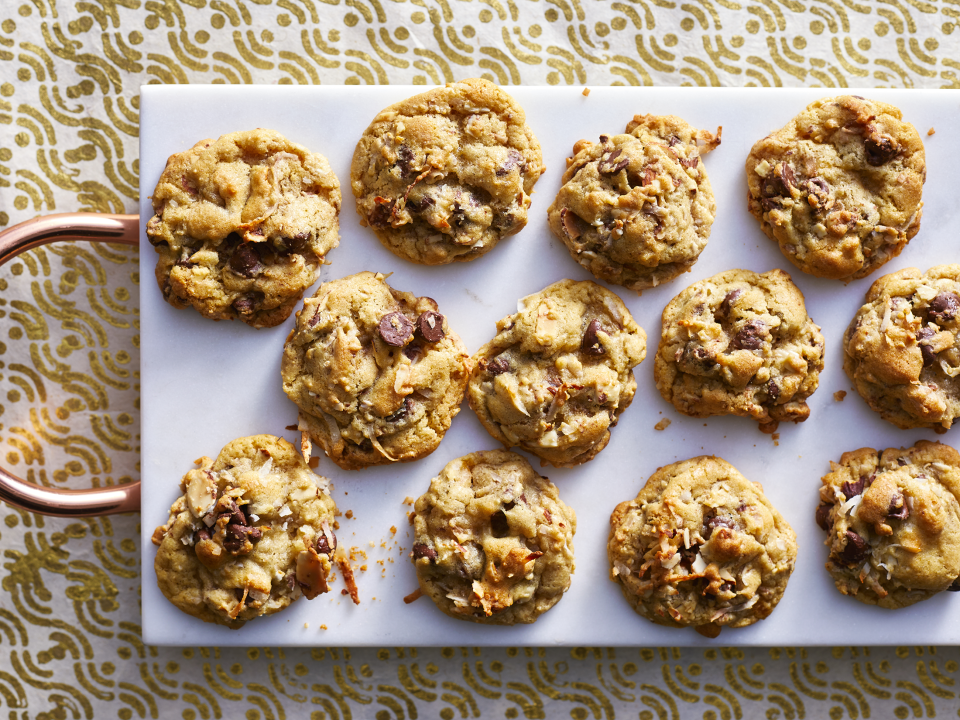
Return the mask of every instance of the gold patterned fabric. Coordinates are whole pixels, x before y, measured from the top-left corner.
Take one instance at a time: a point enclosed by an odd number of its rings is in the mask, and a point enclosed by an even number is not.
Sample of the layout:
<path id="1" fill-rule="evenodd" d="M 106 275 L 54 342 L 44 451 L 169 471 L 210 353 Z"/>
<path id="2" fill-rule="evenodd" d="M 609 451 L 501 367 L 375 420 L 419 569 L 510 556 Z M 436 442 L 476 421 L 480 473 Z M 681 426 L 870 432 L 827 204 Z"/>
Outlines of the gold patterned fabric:
<path id="1" fill-rule="evenodd" d="M 810 0 L 622 0 L 3 0 L 0 4 L 0 229 L 41 214 L 78 211 L 135 212 L 138 193 L 138 91 L 143 83 L 430 84 L 479 75 L 502 84 L 891 87 L 960 88 L 960 0 Z M 140 639 L 139 516 L 67 520 L 44 518 L 1 505 L 0 711 L 11 718 L 373 718 L 656 718 L 953 717 L 960 703 L 957 648 L 851 648 L 692 649 L 512 648 L 235 649 L 145 647 Z M 131 247 L 56 244 L 30 252 L 0 270 L 0 463 L 34 483 L 59 487 L 121 484 L 139 477 L 138 255 Z"/>

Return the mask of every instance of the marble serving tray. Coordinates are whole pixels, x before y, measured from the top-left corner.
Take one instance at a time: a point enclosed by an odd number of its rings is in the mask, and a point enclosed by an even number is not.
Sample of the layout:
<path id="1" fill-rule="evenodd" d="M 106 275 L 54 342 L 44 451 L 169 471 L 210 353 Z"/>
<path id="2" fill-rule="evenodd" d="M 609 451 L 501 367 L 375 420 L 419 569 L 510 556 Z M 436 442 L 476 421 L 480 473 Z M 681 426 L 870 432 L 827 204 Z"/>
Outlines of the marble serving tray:
<path id="1" fill-rule="evenodd" d="M 648 335 L 648 357 L 636 370 L 638 392 L 601 454 L 577 469 L 543 468 L 578 515 L 575 576 L 563 600 L 531 626 L 489 627 L 447 618 L 425 597 L 407 606 L 402 599 L 418 587 L 408 555 L 413 544 L 405 499 L 418 497 L 447 462 L 468 452 L 498 447 L 465 403 L 437 452 L 415 463 L 346 473 L 322 456 L 318 472 L 331 478 L 340 511 L 339 541 L 352 551 L 361 601 L 358 607 L 339 592 L 345 585 L 339 576 L 331 593 L 233 631 L 187 617 L 167 602 L 156 588 L 152 534 L 178 493 L 178 480 L 201 455 L 213 456 L 232 438 L 259 433 L 280 434 L 296 444 L 296 408 L 282 392 L 279 371 L 282 346 L 294 320 L 269 330 L 254 330 L 238 322 L 212 322 L 164 303 L 153 278 L 156 253 L 141 235 L 143 640 L 149 644 L 218 646 L 591 645 L 832 645 L 960 643 L 960 594 L 947 593 L 898 612 L 866 606 L 837 592 L 825 570 L 824 534 L 813 521 L 821 478 L 845 450 L 909 445 L 933 431 L 900 431 L 868 409 L 842 372 L 841 335 L 873 280 L 886 271 L 960 261 L 958 182 L 960 92 L 876 90 L 858 92 L 898 105 L 926 142 L 928 172 L 921 230 L 901 255 L 872 276 L 846 284 L 810 277 L 793 268 L 746 210 L 744 161 L 753 142 L 786 123 L 808 103 L 834 90 L 595 88 L 585 97 L 579 87 L 510 88 L 542 144 L 547 171 L 538 182 L 527 228 L 475 262 L 425 268 L 396 258 L 360 225 L 349 186 L 350 161 L 359 135 L 380 109 L 425 88 L 383 87 L 155 86 L 141 88 L 141 223 L 153 215 L 149 197 L 169 155 L 228 132 L 267 126 L 328 157 L 342 184 L 341 245 L 329 254 L 323 281 L 367 270 L 389 273 L 392 287 L 433 297 L 472 353 L 493 336 L 495 321 L 515 311 L 518 299 L 562 278 L 591 279 L 547 229 L 546 217 L 571 148 L 578 139 L 618 133 L 636 113 L 677 114 L 701 129 L 723 128 L 722 145 L 704 159 L 718 203 L 711 239 L 693 271 L 640 296 L 614 287 Z M 660 628 L 634 614 L 609 576 L 605 548 L 611 511 L 618 502 L 633 497 L 656 467 L 700 454 L 720 455 L 762 486 L 798 534 L 799 557 L 784 598 L 770 618 L 743 630 L 726 629 L 712 642 L 692 631 Z M 691 419 L 680 415 L 660 397 L 653 383 L 653 362 L 664 304 L 692 282 L 738 266 L 762 273 L 777 266 L 789 272 L 806 297 L 808 311 L 826 337 L 826 363 L 807 423 L 781 425 L 777 442 L 746 418 Z M 664 417 L 673 422 L 662 432 L 653 428 Z M 836 391 L 848 391 L 845 401 L 834 400 Z"/>

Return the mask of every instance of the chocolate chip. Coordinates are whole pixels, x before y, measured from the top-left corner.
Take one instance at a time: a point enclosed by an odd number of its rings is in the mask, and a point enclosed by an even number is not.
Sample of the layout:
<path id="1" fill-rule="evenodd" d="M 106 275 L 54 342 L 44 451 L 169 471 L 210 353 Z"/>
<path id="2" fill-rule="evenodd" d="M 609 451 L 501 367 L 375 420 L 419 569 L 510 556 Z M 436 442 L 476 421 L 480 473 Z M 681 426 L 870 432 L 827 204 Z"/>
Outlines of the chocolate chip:
<path id="1" fill-rule="evenodd" d="M 229 262 L 230 268 L 239 275 L 249 278 L 254 277 L 262 268 L 260 255 L 257 247 L 258 243 L 248 242 L 243 242 L 234 250 L 230 257 Z"/>
<path id="2" fill-rule="evenodd" d="M 434 343 L 442 340 L 445 336 L 443 325 L 444 316 L 439 313 L 431 311 L 426 311 L 417 318 L 416 325 L 416 333 L 427 342 Z"/>
<path id="3" fill-rule="evenodd" d="M 623 151 L 619 148 L 602 158 L 598 164 L 598 170 L 600 174 L 607 175 L 615 174 L 629 165 L 629 158 L 625 157 L 621 157 Z"/>
<path id="4" fill-rule="evenodd" d="M 396 164 L 400 168 L 402 177 L 407 178 L 413 174 L 413 164 L 415 160 L 415 155 L 408 146 L 402 145 L 398 151 L 398 159 Z"/>
<path id="5" fill-rule="evenodd" d="M 316 552 L 319 554 L 330 556 L 337 547 L 337 537 L 331 532 L 330 534 L 333 538 L 333 544 L 331 545 L 326 533 L 322 532 L 318 537 L 315 544 Z"/>
<path id="6" fill-rule="evenodd" d="M 413 335 L 413 325 L 409 319 L 402 313 L 397 311 L 389 313 L 383 316 L 380 321 L 378 327 L 379 334 L 386 343 L 392 346 L 398 347 L 402 347 L 409 342 Z"/>
<path id="7" fill-rule="evenodd" d="M 733 519 L 726 516 L 718 515 L 709 516 L 705 521 L 701 534 L 705 539 L 709 540 L 713 532 L 718 527 L 730 529 L 735 529 L 735 523 Z"/>
<path id="8" fill-rule="evenodd" d="M 510 149 L 507 158 L 502 166 L 496 170 L 496 177 L 502 177 L 511 172 L 511 170 L 519 165 L 522 159 L 522 155 L 515 150 Z"/>
<path id="9" fill-rule="evenodd" d="M 403 354 L 414 363 L 420 359 L 423 353 L 422 349 L 418 346 L 414 344 L 408 344 L 403 350 Z"/>
<path id="10" fill-rule="evenodd" d="M 602 332 L 606 333 L 599 320 L 595 318 L 589 322 L 583 336 L 581 344 L 581 348 L 586 354 L 597 356 L 605 354 L 605 349 L 597 333 Z"/>
<path id="11" fill-rule="evenodd" d="M 828 183 L 821 177 L 815 177 L 807 181 L 806 186 L 808 194 L 808 199 L 813 198 L 812 206 L 818 209 L 827 209 L 829 201 L 830 187 Z"/>
<path id="12" fill-rule="evenodd" d="M 903 492 L 897 491 L 891 499 L 887 514 L 889 518 L 904 520 L 908 519 L 909 515 L 909 509 L 902 493 Z"/>
<path id="13" fill-rule="evenodd" d="M 725 296 L 718 309 L 718 315 L 721 317 L 727 317 L 729 314 L 733 304 L 743 293 L 743 289 L 736 288 L 736 289 L 729 291 Z"/>
<path id="14" fill-rule="evenodd" d="M 692 569 L 692 565 L 698 553 L 698 550 L 696 546 L 688 548 L 683 546 L 678 547 L 678 552 L 681 558 L 680 564 L 689 571 Z"/>
<path id="15" fill-rule="evenodd" d="M 495 376 L 506 372 L 510 369 L 508 360 L 502 356 L 498 356 L 492 360 L 487 361 L 483 361 L 485 370 L 491 375 Z"/>
<path id="16" fill-rule="evenodd" d="M 496 538 L 502 538 L 507 536 L 510 532 L 509 523 L 505 514 L 501 509 L 491 515 L 490 521 L 492 534 Z"/>
<path id="17" fill-rule="evenodd" d="M 242 549 L 247 540 L 255 542 L 262 537 L 262 532 L 259 528 L 236 524 L 228 524 L 225 529 L 224 548 L 231 552 L 236 553 Z"/>
<path id="18" fill-rule="evenodd" d="M 434 561 L 438 555 L 436 551 L 428 545 L 419 543 L 413 545 L 413 555 L 415 559 L 426 558 Z"/>
<path id="19" fill-rule="evenodd" d="M 828 503 L 821 503 L 817 508 L 815 516 L 818 526 L 825 531 L 828 531 L 830 526 L 830 522 L 829 518 L 830 512 L 833 506 Z"/>
<path id="20" fill-rule="evenodd" d="M 388 422 L 397 422 L 401 420 L 412 410 L 414 401 L 409 396 L 404 399 L 404 402 L 399 409 L 390 415 L 384 418 Z"/>
<path id="21" fill-rule="evenodd" d="M 435 204 L 434 198 L 425 194 L 418 198 L 410 197 L 406 200 L 405 207 L 413 210 L 417 212 L 422 212 L 427 208 Z"/>
<path id="22" fill-rule="evenodd" d="M 844 482 L 841 486 L 841 491 L 847 500 L 862 494 L 865 486 L 865 479 L 862 477 L 855 482 Z"/>
<path id="23" fill-rule="evenodd" d="M 689 347 L 685 353 L 688 358 L 692 358 L 692 361 L 699 365 L 705 370 L 710 368 L 716 364 L 715 358 L 707 348 L 698 345 L 689 350 Z"/>
<path id="24" fill-rule="evenodd" d="M 763 344 L 763 340 L 766 330 L 766 326 L 764 322 L 758 319 L 751 319 L 739 330 L 733 340 L 733 347 L 737 349 L 758 350 Z"/>
<path id="25" fill-rule="evenodd" d="M 466 221 L 466 215 L 459 202 L 453 202 L 453 210 L 448 218 L 448 222 L 454 227 L 461 228 Z"/>
<path id="26" fill-rule="evenodd" d="M 787 191 L 792 187 L 796 187 L 797 185 L 794 171 L 791 165 L 787 163 L 780 163 L 777 167 L 777 171 L 782 183 Z"/>
<path id="27" fill-rule="evenodd" d="M 689 168 L 695 168 L 699 163 L 699 156 L 695 156 L 691 158 L 683 158 L 679 159 L 679 163 L 684 167 Z"/>
<path id="28" fill-rule="evenodd" d="M 960 578 L 956 579 L 946 590 L 949 592 L 956 592 L 960 591 Z"/>
<path id="29" fill-rule="evenodd" d="M 846 534 L 847 542 L 840 555 L 840 559 L 845 563 L 849 565 L 859 564 L 866 556 L 868 551 L 868 544 L 860 535 L 853 531 L 847 529 Z"/>
<path id="30" fill-rule="evenodd" d="M 931 320 L 939 325 L 943 323 L 954 319 L 960 307 L 960 297 L 956 294 L 952 292 L 940 292 L 930 303 L 928 312 Z"/>
<path id="31" fill-rule="evenodd" d="M 212 539 L 209 530 L 206 528 L 199 528 L 194 534 L 193 538 L 194 544 L 196 544 L 202 541 L 208 540 Z"/>
<path id="32" fill-rule="evenodd" d="M 375 205 L 368 218 L 368 222 L 375 227 L 385 227 L 391 224 L 390 221 L 395 204 L 395 200 L 388 200 L 379 196 L 375 198 Z"/>
<path id="33" fill-rule="evenodd" d="M 767 386 L 767 390 L 768 396 L 770 400 L 775 402 L 780 396 L 780 388 L 775 381 L 771 380 Z"/>
<path id="34" fill-rule="evenodd" d="M 509 510 L 513 509 L 516 505 L 515 501 L 510 501 L 506 503 L 503 506 L 505 510 Z"/>
<path id="35" fill-rule="evenodd" d="M 864 148 L 867 162 L 872 166 L 879 166 L 884 164 L 893 159 L 899 152 L 899 144 L 892 138 L 885 135 L 874 134 L 867 137 L 864 141 Z"/>
<path id="36" fill-rule="evenodd" d="M 242 315 L 247 315 L 253 313 L 260 304 L 264 297 L 263 293 L 257 291 L 243 296 L 234 301 L 232 305 L 235 311 Z"/>

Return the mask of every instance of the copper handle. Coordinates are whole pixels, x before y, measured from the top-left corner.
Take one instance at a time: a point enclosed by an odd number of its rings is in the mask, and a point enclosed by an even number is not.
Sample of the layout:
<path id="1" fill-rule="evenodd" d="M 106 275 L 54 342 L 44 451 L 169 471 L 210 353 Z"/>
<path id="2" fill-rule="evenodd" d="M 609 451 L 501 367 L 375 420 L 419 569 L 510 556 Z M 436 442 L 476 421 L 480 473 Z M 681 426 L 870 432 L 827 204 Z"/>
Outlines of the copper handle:
<path id="1" fill-rule="evenodd" d="M 66 213 L 45 216 L 23 222 L 0 233 L 0 266 L 25 251 L 51 242 L 77 240 L 139 245 L 139 216 L 91 213 Z M 71 490 L 42 487 L 27 482 L 0 467 L 0 500 L 25 510 L 45 515 L 68 517 L 104 515 L 140 510 L 140 482 L 121 486 L 86 490 Z"/>

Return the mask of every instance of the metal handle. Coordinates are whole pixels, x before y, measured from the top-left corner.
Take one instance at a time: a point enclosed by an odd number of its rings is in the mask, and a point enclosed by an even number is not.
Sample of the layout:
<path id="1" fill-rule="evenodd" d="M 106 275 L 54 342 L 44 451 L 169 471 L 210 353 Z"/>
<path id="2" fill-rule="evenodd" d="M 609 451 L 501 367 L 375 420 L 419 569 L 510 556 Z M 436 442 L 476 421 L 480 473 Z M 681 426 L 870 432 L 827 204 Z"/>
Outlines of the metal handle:
<path id="1" fill-rule="evenodd" d="M 45 216 L 23 222 L 0 233 L 0 266 L 23 252 L 51 242 L 75 240 L 139 245 L 139 216 L 91 213 L 65 213 Z M 104 515 L 140 510 L 140 482 L 121 486 L 86 490 L 73 490 L 42 487 L 27 482 L 0 467 L 0 500 L 28 511 L 45 515 L 68 517 Z"/>

